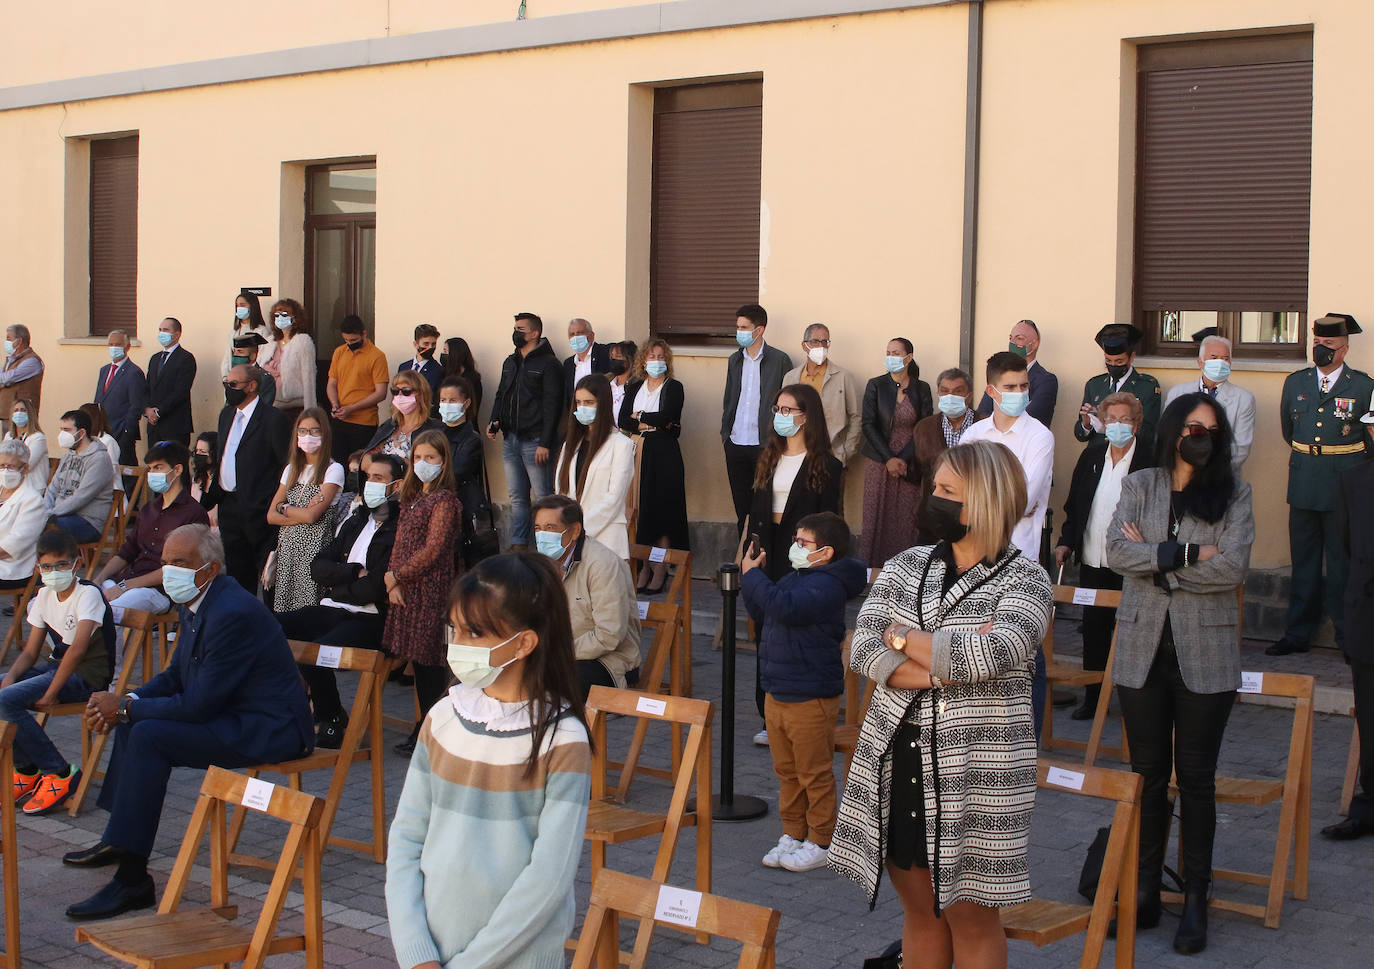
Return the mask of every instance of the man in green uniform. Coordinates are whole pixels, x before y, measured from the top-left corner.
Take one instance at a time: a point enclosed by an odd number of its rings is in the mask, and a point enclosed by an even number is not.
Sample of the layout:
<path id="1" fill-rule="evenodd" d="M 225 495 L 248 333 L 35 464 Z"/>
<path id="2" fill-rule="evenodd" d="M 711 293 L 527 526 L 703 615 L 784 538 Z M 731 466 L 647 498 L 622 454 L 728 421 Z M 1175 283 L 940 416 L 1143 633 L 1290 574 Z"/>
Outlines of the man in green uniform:
<path id="1" fill-rule="evenodd" d="M 1283 437 L 1290 447 L 1288 486 L 1290 552 L 1292 571 L 1286 629 L 1282 639 L 1265 650 L 1270 656 L 1306 651 L 1321 616 L 1323 595 L 1339 647 L 1344 648 L 1343 596 L 1347 569 L 1344 535 L 1340 533 L 1335 510 L 1341 472 L 1370 459 L 1369 427 L 1360 420 L 1369 410 L 1374 381 L 1368 374 L 1344 365 L 1351 335 L 1362 332 L 1354 317 L 1344 314 L 1329 314 L 1313 322 L 1314 343 L 1311 357 L 1316 365 L 1290 374 L 1284 382 L 1280 414 Z M 1323 591 L 1323 556 L 1326 564 L 1325 587 Z"/>
<path id="2" fill-rule="evenodd" d="M 1112 323 L 1102 327 L 1094 339 L 1103 350 L 1106 372 L 1093 377 L 1085 385 L 1079 420 L 1074 427 L 1075 437 L 1082 442 L 1095 442 L 1104 439 L 1103 425 L 1096 412 L 1100 402 L 1112 393 L 1127 392 L 1134 394 L 1143 406 L 1143 421 L 1136 437 L 1151 449 L 1154 445 L 1154 433 L 1161 411 L 1161 394 L 1159 382 L 1151 375 L 1134 370 L 1135 350 L 1144 333 L 1132 324 Z"/>

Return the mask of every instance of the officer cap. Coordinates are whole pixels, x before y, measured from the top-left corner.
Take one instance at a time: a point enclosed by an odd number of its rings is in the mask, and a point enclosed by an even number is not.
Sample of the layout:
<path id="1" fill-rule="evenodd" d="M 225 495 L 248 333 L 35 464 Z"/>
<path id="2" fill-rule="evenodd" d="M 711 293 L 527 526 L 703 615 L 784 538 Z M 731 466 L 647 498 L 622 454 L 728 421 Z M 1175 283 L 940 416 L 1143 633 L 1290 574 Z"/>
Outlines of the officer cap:
<path id="1" fill-rule="evenodd" d="M 1105 352 L 1114 354 L 1131 351 L 1139 343 L 1143 336 L 1143 332 L 1136 326 L 1126 323 L 1112 323 L 1103 326 L 1095 336 L 1095 341 Z"/>
<path id="2" fill-rule="evenodd" d="M 252 331 L 248 331 L 244 333 L 233 337 L 232 342 L 233 347 L 237 349 L 244 349 L 255 346 L 265 345 L 268 341 L 259 333 Z"/>
<path id="3" fill-rule="evenodd" d="M 1192 341 L 1196 343 L 1200 343 L 1207 338 L 1220 335 L 1217 326 L 1208 326 L 1193 333 L 1191 337 Z"/>
<path id="4" fill-rule="evenodd" d="M 1329 313 L 1313 322 L 1313 331 L 1316 336 L 1326 337 L 1349 336 L 1363 332 L 1360 326 L 1352 315 L 1337 313 Z"/>

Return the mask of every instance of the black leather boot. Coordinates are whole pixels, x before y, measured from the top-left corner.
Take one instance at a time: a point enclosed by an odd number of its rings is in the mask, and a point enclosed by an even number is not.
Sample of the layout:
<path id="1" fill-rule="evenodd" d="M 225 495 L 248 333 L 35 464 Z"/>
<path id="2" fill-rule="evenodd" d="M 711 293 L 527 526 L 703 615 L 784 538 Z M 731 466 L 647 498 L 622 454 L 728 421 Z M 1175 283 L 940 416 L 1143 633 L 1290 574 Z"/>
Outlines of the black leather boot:
<path id="1" fill-rule="evenodd" d="M 1160 921 L 1162 911 L 1160 879 L 1157 874 L 1151 879 L 1142 874 L 1139 878 L 1136 903 L 1136 924 L 1138 929 L 1149 929 L 1157 927 Z M 1114 918 L 1108 925 L 1108 938 L 1115 938 L 1117 933 L 1117 923 Z"/>
<path id="2" fill-rule="evenodd" d="M 1185 888 L 1183 911 L 1180 924 L 1173 942 L 1173 947 L 1176 952 L 1186 955 L 1195 954 L 1205 950 L 1207 943 L 1208 902 L 1209 882 L 1195 883 L 1190 881 Z"/>

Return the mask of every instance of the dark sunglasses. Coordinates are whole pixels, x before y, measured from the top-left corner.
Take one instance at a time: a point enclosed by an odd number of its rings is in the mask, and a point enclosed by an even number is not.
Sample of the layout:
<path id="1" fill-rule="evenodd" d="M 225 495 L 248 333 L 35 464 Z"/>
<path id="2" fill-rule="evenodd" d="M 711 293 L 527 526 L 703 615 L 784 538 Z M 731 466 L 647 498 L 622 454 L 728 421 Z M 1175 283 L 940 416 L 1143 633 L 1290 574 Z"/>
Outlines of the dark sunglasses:
<path id="1" fill-rule="evenodd" d="M 1189 423 L 1184 426 L 1182 430 L 1182 436 L 1189 437 L 1200 437 L 1208 435 L 1217 436 L 1220 432 L 1220 428 L 1209 428 L 1199 423 Z"/>
<path id="2" fill-rule="evenodd" d="M 393 386 L 389 389 L 393 396 L 412 396 L 416 393 L 416 389 L 405 387 L 397 387 Z"/>

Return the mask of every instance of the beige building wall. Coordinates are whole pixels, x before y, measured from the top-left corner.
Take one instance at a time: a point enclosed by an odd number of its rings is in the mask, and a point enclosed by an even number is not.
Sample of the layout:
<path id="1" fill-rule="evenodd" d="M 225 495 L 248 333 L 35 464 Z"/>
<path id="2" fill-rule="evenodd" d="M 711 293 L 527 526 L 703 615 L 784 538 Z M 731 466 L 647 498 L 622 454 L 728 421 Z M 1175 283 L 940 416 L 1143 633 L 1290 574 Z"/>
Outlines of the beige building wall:
<path id="1" fill-rule="evenodd" d="M 284 296 L 301 294 L 303 165 L 317 160 L 377 157 L 377 336 L 393 367 L 408 355 L 410 328 L 422 320 L 469 339 L 493 394 L 514 311 L 541 313 L 560 355 L 567 352 L 563 325 L 571 315 L 592 319 L 600 340 L 647 336 L 647 201 L 653 84 L 698 78 L 762 75 L 764 87 L 761 298 L 773 321 L 767 338 L 800 360 L 800 331 L 813 320 L 831 325 L 835 359 L 863 380 L 879 371 L 887 339 L 910 336 L 927 378 L 958 361 L 968 7 L 955 4 L 454 57 L 0 111 L 0 175 L 9 230 L 0 240 L 1 322 L 27 322 L 48 365 L 43 420 L 90 398 L 105 341 L 63 340 L 84 321 L 85 137 L 137 130 L 140 136 L 139 364 L 163 315 L 179 316 L 203 374 L 195 389 L 197 428 L 211 428 L 222 400 L 216 379 L 237 288 L 265 283 Z M 1024 315 L 1042 323 L 1042 361 L 1059 375 L 1056 519 L 1079 446 L 1067 432 L 1085 380 L 1102 368 L 1091 336 L 1102 323 L 1130 314 L 1135 40 L 1316 23 L 1311 316 L 1335 309 L 1374 321 L 1366 279 L 1373 245 L 1348 214 L 1369 211 L 1370 81 L 1357 47 L 1374 26 L 1374 8 L 1335 0 L 1113 0 L 997 0 L 987 3 L 975 371 Z M 99 3 L 77 21 L 56 6 L 26 5 L 5 15 L 27 35 L 62 36 L 63 44 L 19 44 L 0 74 L 3 86 L 386 35 L 385 2 L 241 4 L 231 12 L 157 2 L 145 4 L 141 44 L 107 43 L 127 11 Z M 676 370 L 688 389 L 683 438 L 692 519 L 722 521 L 732 518 L 718 432 L 726 354 L 678 347 Z M 1284 452 L 1275 413 L 1284 371 L 1237 366 L 1233 379 L 1257 393 L 1261 412 L 1247 476 L 1257 485 L 1255 566 L 1285 565 Z M 518 2 L 391 2 L 391 31 L 416 32 L 513 18 Z M 628 4 L 528 1 L 531 18 Z M 1167 388 L 1192 376 L 1174 361 L 1141 361 Z M 860 526 L 862 461 L 849 481 L 848 517 Z M 1374 347 L 1357 339 L 1349 363 L 1374 368 Z M 504 493 L 498 445 L 488 445 L 495 492 Z"/>

